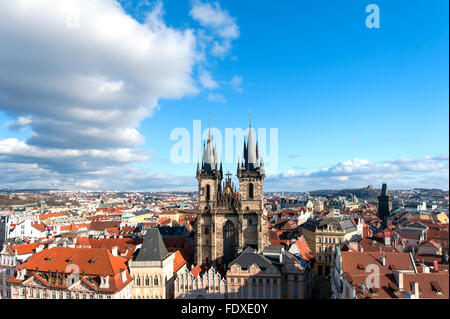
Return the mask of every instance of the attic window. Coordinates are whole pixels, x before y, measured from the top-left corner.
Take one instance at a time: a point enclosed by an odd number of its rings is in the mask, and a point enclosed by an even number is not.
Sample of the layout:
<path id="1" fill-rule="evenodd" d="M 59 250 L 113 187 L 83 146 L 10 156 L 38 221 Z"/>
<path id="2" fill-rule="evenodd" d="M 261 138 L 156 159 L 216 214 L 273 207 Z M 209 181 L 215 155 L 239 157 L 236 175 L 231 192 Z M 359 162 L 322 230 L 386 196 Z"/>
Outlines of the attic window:
<path id="1" fill-rule="evenodd" d="M 53 257 L 47 257 L 46 256 L 45 261 L 50 262 L 51 261 Z"/>
<path id="2" fill-rule="evenodd" d="M 94 264 L 96 262 L 97 258 L 92 258 L 88 261 L 90 264 Z"/>
<path id="3" fill-rule="evenodd" d="M 71 264 L 73 260 L 73 259 L 74 258 L 70 257 L 65 261 L 70 264 Z"/>
<path id="4" fill-rule="evenodd" d="M 441 295 L 442 295 L 442 290 L 440 286 L 437 282 L 433 281 L 430 282 L 432 289 L 432 290 L 436 292 L 436 294 Z"/>
<path id="5" fill-rule="evenodd" d="M 364 270 L 365 270 L 365 269 L 364 265 L 360 264 L 358 264 L 357 267 L 357 269 Z"/>

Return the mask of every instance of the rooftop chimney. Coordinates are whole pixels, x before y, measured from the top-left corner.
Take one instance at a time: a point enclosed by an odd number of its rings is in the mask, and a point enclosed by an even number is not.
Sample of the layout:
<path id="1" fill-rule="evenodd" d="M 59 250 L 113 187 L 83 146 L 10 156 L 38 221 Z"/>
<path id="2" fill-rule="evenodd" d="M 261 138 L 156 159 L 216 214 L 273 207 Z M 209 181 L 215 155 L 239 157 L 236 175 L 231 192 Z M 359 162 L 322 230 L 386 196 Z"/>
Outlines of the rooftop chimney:
<path id="1" fill-rule="evenodd" d="M 438 261 L 437 260 L 433 260 L 434 269 L 437 271 L 439 271 Z"/>
<path id="2" fill-rule="evenodd" d="M 113 246 L 111 251 L 113 256 L 118 256 L 118 247 L 117 246 Z"/>
<path id="3" fill-rule="evenodd" d="M 394 269 L 393 272 L 394 275 L 397 282 L 398 287 L 400 291 L 403 290 L 403 273 L 398 270 Z"/>
<path id="4" fill-rule="evenodd" d="M 412 290 L 413 299 L 419 299 L 419 283 L 417 282 L 413 282 L 412 285 L 413 285 Z"/>

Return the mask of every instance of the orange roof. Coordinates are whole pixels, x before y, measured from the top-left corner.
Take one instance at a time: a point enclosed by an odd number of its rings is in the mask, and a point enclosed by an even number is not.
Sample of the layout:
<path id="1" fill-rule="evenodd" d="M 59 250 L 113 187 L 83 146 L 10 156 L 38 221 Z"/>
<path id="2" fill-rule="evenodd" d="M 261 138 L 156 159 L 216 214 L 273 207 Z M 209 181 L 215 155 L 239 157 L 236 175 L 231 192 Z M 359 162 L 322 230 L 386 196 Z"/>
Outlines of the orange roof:
<path id="1" fill-rule="evenodd" d="M 201 267 L 197 265 L 198 266 L 196 266 L 192 269 L 190 273 L 194 276 L 195 279 L 202 271 Z"/>
<path id="2" fill-rule="evenodd" d="M 42 220 L 49 219 L 47 218 L 55 217 L 68 216 L 68 214 L 66 213 L 49 213 L 47 214 L 43 214 L 39 215 L 39 219 Z"/>
<path id="3" fill-rule="evenodd" d="M 312 254 L 310 249 L 304 238 L 303 234 L 295 243 L 299 250 L 301 255 L 304 260 L 308 261 L 314 258 L 314 255 Z"/>
<path id="4" fill-rule="evenodd" d="M 123 258 L 130 259 L 135 250 L 136 245 L 141 244 L 143 240 L 138 238 L 134 239 L 128 238 L 104 238 L 100 239 L 81 237 L 77 239 L 75 247 L 78 248 L 106 248 L 112 251 L 113 247 L 117 247 L 119 254 L 126 254 Z"/>
<path id="5" fill-rule="evenodd" d="M 33 253 L 36 249 L 39 246 L 44 245 L 50 243 L 48 242 L 40 242 L 38 243 L 34 243 L 18 245 L 13 245 L 12 248 L 16 254 L 20 255 Z"/>
<path id="6" fill-rule="evenodd" d="M 90 224 L 68 224 L 70 225 L 65 225 L 60 227 L 61 232 L 63 230 L 73 230 L 81 228 L 85 228 L 89 227 Z"/>
<path id="7" fill-rule="evenodd" d="M 108 275 L 113 276 L 121 271 L 121 269 L 127 269 L 125 258 L 118 256 L 113 256 L 109 250 L 105 248 L 80 248 L 58 247 L 54 247 L 50 249 L 45 249 L 35 254 L 25 263 L 17 266 L 17 269 L 37 270 L 36 268 L 43 272 L 49 271 L 62 273 L 66 272 L 67 266 L 71 265 L 78 265 L 80 273 L 83 273 L 91 275 Z"/>
<path id="8" fill-rule="evenodd" d="M 186 261 L 179 250 L 178 249 L 175 253 L 174 259 L 173 264 L 174 262 L 174 273 L 175 273 L 186 264 Z"/>

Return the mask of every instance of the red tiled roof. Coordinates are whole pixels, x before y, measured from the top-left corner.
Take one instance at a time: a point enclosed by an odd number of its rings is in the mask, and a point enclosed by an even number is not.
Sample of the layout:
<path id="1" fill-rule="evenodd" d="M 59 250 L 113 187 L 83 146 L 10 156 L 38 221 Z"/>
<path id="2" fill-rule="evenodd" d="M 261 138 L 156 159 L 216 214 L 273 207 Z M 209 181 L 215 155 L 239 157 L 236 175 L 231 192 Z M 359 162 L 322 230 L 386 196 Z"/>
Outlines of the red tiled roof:
<path id="1" fill-rule="evenodd" d="M 173 264 L 173 272 L 175 273 L 186 264 L 186 261 L 180 251 L 179 250 L 175 252 L 175 254 Z"/>
<path id="2" fill-rule="evenodd" d="M 52 217 L 55 217 L 68 216 L 68 213 L 64 213 L 66 212 L 62 213 L 55 213 L 43 214 L 39 215 L 39 218 L 41 221 Z"/>
<path id="3" fill-rule="evenodd" d="M 197 266 L 194 267 L 190 272 L 194 277 L 195 279 L 202 271 L 201 267 L 197 265 Z"/>

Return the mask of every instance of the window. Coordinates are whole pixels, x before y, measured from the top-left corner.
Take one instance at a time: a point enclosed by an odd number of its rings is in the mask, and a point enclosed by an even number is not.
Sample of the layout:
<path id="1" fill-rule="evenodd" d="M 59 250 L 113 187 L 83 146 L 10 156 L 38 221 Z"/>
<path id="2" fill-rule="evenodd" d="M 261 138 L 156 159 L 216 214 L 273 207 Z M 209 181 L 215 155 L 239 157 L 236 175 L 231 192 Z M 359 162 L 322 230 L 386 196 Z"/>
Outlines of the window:
<path id="1" fill-rule="evenodd" d="M 252 281 L 253 284 L 256 284 L 256 279 L 253 278 Z"/>
<path id="2" fill-rule="evenodd" d="M 294 297 L 298 297 L 298 295 L 299 291 L 298 286 L 294 286 Z"/>
<path id="3" fill-rule="evenodd" d="M 258 278 L 258 282 L 261 286 L 263 283 L 263 279 L 260 278 L 259 280 Z"/>
<path id="4" fill-rule="evenodd" d="M 263 288 L 259 288 L 258 291 L 258 296 L 261 300 L 263 297 Z"/>
<path id="5" fill-rule="evenodd" d="M 244 297 L 248 297 L 248 288 L 246 287 L 243 288 L 243 293 Z"/>
<path id="6" fill-rule="evenodd" d="M 266 279 L 266 284 L 270 284 L 270 279 Z"/>
<path id="7" fill-rule="evenodd" d="M 273 299 L 277 299 L 278 297 L 278 290 L 279 289 L 275 288 L 273 290 Z"/>
<path id="8" fill-rule="evenodd" d="M 146 277 L 145 280 L 145 286 L 149 286 L 150 284 L 150 282 L 149 277 Z"/>
<path id="9" fill-rule="evenodd" d="M 254 187 L 252 183 L 249 183 L 248 193 L 248 197 L 251 199 L 255 198 L 254 197 Z"/>
<path id="10" fill-rule="evenodd" d="M 206 188 L 206 200 L 209 201 L 210 199 L 210 185 L 208 184 Z"/>
<path id="11" fill-rule="evenodd" d="M 277 283 L 277 279 L 273 279 L 273 284 L 276 285 Z"/>
<path id="12" fill-rule="evenodd" d="M 252 298 L 256 298 L 256 289 L 254 286 L 252 289 Z"/>
<path id="13" fill-rule="evenodd" d="M 207 227 L 205 227 L 204 231 L 205 235 L 209 235 L 209 228 Z"/>
<path id="14" fill-rule="evenodd" d="M 265 298 L 268 299 L 270 298 L 270 288 L 266 288 L 266 294 Z"/>
<path id="15" fill-rule="evenodd" d="M 154 278 L 154 285 L 157 286 L 158 284 L 158 279 L 156 275 Z"/>
<path id="16" fill-rule="evenodd" d="M 66 293 L 66 299 L 71 299 L 71 297 L 70 293 Z"/>

